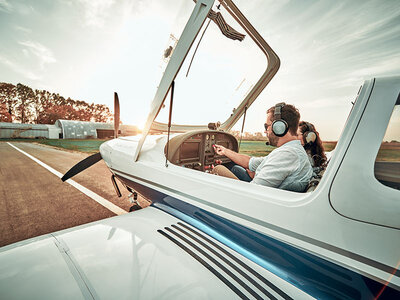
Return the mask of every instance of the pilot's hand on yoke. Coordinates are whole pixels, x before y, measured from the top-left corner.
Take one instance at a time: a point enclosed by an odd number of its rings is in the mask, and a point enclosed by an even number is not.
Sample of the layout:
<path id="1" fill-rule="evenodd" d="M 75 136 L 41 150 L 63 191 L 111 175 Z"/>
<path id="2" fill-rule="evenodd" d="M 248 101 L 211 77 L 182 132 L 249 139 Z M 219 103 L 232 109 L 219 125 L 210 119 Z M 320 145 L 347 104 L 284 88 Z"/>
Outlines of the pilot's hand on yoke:
<path id="1" fill-rule="evenodd" d="M 220 145 L 214 144 L 216 145 L 213 145 L 215 153 L 218 155 L 225 155 L 225 152 L 226 148 Z"/>

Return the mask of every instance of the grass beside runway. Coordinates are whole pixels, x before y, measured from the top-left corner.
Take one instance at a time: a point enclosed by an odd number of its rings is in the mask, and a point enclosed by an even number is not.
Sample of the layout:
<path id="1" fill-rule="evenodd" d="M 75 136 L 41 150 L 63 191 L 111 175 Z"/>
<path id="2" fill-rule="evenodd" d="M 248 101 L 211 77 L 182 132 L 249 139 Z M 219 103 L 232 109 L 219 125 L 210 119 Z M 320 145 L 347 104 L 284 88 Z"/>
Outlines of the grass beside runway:
<path id="1" fill-rule="evenodd" d="M 88 153 L 95 153 L 99 151 L 99 149 L 100 145 L 106 141 L 108 140 L 104 139 L 90 139 L 86 140 L 76 139 L 65 139 L 61 140 L 40 140 L 35 142 L 55 147 L 60 148 Z"/>
<path id="2" fill-rule="evenodd" d="M 270 146 L 265 144 L 265 141 L 248 141 L 242 140 L 240 146 L 239 153 L 240 153 L 252 156 L 264 156 L 268 155 L 271 151 L 275 149 L 277 147 Z"/>

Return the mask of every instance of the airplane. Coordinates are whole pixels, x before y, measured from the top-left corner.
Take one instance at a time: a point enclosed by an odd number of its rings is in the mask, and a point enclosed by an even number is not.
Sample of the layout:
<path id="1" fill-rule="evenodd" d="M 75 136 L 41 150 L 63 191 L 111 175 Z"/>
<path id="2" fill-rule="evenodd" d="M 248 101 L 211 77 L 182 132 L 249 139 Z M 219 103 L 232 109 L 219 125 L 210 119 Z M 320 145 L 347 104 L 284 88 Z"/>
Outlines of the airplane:
<path id="1" fill-rule="evenodd" d="M 229 132 L 272 79 L 279 69 L 281 60 L 231 0 L 222 0 L 218 2 L 267 58 L 268 66 L 225 122 L 212 122 L 206 125 L 179 125 L 171 123 L 176 78 L 207 19 L 213 17 L 225 36 L 240 36 L 215 11 L 214 0 L 196 0 L 189 19 L 174 49 L 168 51 L 170 58 L 152 103 L 145 127 L 141 136 L 115 138 L 102 144 L 99 152 L 80 162 L 63 176 L 64 181 L 103 159 L 110 170 L 113 183 L 118 193 L 118 180 L 129 192 L 141 194 L 153 204 L 141 210 L 136 204 L 131 213 L 64 230 L 0 248 L 0 290 L 3 299 L 38 298 L 98 299 L 108 298 L 127 299 L 182 298 L 247 299 L 400 299 L 400 197 L 398 173 L 374 175 L 375 159 L 394 108 L 400 105 L 400 77 L 376 78 L 365 81 L 358 94 L 334 153 L 319 183 L 312 192 L 298 193 L 241 182 L 208 173 L 213 165 L 230 163 L 229 159 L 213 152 L 213 145 L 219 144 L 238 152 L 239 142 Z M 157 122 L 156 118 L 170 95 L 168 123 Z M 115 133 L 119 131 L 119 100 L 115 93 Z"/>

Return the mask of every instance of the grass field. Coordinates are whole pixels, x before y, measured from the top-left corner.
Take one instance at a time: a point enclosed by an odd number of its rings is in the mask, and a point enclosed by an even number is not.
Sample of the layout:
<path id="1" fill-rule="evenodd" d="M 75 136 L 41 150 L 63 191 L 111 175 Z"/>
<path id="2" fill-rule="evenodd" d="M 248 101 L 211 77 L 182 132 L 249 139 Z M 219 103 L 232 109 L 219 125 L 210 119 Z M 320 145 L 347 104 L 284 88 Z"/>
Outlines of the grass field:
<path id="1" fill-rule="evenodd" d="M 400 143 L 398 142 L 392 142 L 390 143 L 382 143 L 381 147 L 378 153 L 377 160 L 378 161 L 395 161 L 399 162 L 400 160 Z"/>
<path id="2" fill-rule="evenodd" d="M 99 151 L 99 145 L 108 140 L 96 139 L 79 140 L 77 139 L 49 140 L 45 139 L 1 139 L 0 141 L 8 141 L 13 142 L 17 141 L 28 142 L 34 142 L 51 146 L 64 149 L 89 153 L 94 153 Z M 265 141 L 242 141 L 240 147 L 240 153 L 252 156 L 267 156 L 275 147 L 265 145 Z M 400 143 L 382 143 L 381 148 L 376 159 L 379 161 L 400 161 Z M 326 151 L 332 151 L 336 146 L 336 142 L 324 142 L 323 144 Z"/>
<path id="3" fill-rule="evenodd" d="M 239 152 L 245 154 L 252 156 L 265 156 L 269 154 L 275 147 L 270 146 L 266 146 L 264 141 L 242 141 Z M 385 161 L 400 162 L 400 143 L 395 143 L 383 143 L 382 144 L 377 156 L 377 161 Z M 326 152 L 332 151 L 336 146 L 337 142 L 323 142 L 323 145 Z"/>
<path id="4" fill-rule="evenodd" d="M 276 148 L 272 146 L 267 146 L 264 141 L 243 141 L 243 139 L 240 145 L 240 149 L 239 153 L 246 154 L 252 156 L 265 156 L 271 152 L 271 151 Z"/>
<path id="5" fill-rule="evenodd" d="M 269 154 L 275 147 L 271 146 L 267 146 L 265 145 L 265 141 L 242 141 L 239 152 L 245 154 L 252 156 L 265 156 Z M 324 147 L 325 151 L 332 151 L 336 146 L 337 142 L 323 142 Z"/>

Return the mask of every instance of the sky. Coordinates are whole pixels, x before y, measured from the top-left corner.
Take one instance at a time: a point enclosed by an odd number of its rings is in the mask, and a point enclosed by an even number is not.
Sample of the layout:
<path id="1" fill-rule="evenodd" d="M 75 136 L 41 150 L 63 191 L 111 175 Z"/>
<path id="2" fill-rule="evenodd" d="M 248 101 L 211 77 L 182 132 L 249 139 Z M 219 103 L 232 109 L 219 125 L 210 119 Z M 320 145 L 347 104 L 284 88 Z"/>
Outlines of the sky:
<path id="1" fill-rule="evenodd" d="M 143 125 L 160 79 L 165 63 L 162 56 L 164 50 L 171 42 L 170 33 L 179 38 L 182 29 L 194 5 L 192 0 L 165 1 L 159 0 L 40 0 L 36 1 L 0 0 L 0 82 L 22 83 L 36 89 L 45 89 L 76 100 L 105 104 L 113 110 L 113 92 L 118 91 L 121 107 L 121 118 L 124 124 Z M 246 1 L 234 1 L 281 59 L 280 70 L 249 110 L 246 117 L 245 131 L 263 131 L 266 109 L 278 102 L 284 101 L 295 105 L 300 110 L 301 119 L 314 123 L 323 140 L 338 140 L 357 93 L 364 80 L 378 76 L 400 75 L 400 6 L 398 0 L 340 1 L 283 0 L 279 1 L 259 0 Z M 173 123 L 183 120 L 209 122 L 224 121 L 237 104 L 227 99 L 247 92 L 253 82 L 251 78 L 263 71 L 265 62 L 250 45 L 251 40 L 246 37 L 243 43 L 228 40 L 219 33 L 215 25 L 211 23 L 198 49 L 189 76 L 195 82 L 183 89 L 184 79 L 177 83 L 177 90 L 183 100 L 174 105 Z M 228 16 L 224 15 L 234 29 L 241 30 Z M 221 42 L 221 48 L 217 48 L 217 40 Z M 241 128 L 241 120 L 235 128 Z M 228 72 L 223 74 L 224 67 Z"/>

